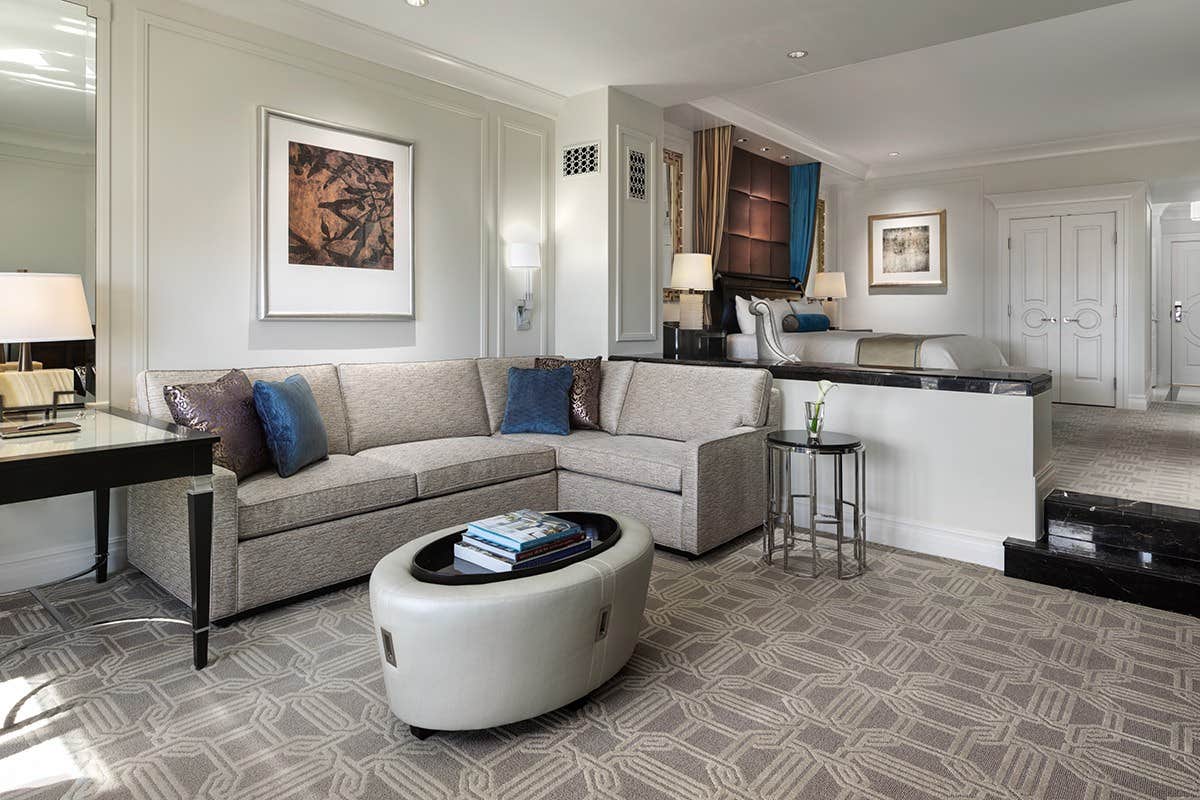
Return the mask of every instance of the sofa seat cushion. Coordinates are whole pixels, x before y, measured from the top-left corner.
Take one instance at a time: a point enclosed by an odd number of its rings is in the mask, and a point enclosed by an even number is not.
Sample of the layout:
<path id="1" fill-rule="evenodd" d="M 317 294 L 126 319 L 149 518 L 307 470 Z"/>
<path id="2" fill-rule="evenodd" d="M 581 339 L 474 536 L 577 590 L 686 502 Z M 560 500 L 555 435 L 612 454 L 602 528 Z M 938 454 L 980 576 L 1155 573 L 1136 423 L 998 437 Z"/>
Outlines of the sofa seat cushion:
<path id="1" fill-rule="evenodd" d="M 412 471 L 416 476 L 418 498 L 428 498 L 553 471 L 556 465 L 554 450 L 539 444 L 486 436 L 474 436 L 418 441 L 373 448 L 362 452 L 361 456 Z"/>
<path id="2" fill-rule="evenodd" d="M 274 472 L 261 472 L 240 482 L 237 488 L 239 539 L 244 540 L 356 515 L 409 502 L 417 496 L 416 477 L 413 472 L 396 464 L 355 456 L 333 454 L 326 460 L 310 465 L 289 478 L 281 478 Z"/>
<path id="3" fill-rule="evenodd" d="M 614 436 L 602 431 L 576 430 L 566 437 L 536 434 L 504 435 L 504 439 L 542 444 L 555 447 L 557 454 L 557 462 L 560 469 L 676 493 L 682 492 L 682 477 L 686 446 L 683 442 L 640 436 Z"/>

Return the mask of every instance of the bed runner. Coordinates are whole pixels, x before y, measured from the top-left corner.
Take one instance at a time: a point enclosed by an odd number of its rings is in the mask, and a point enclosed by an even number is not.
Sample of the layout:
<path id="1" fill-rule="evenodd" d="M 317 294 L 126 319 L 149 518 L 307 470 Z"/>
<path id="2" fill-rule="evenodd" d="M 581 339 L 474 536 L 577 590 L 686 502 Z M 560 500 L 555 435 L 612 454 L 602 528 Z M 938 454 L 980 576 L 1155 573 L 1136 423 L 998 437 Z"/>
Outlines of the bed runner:
<path id="1" fill-rule="evenodd" d="M 871 336 L 860 339 L 857 344 L 855 363 L 860 366 L 875 367 L 918 368 L 921 347 L 926 340 L 958 336 L 963 334 L 920 335 L 898 334 L 887 334 L 879 336 Z"/>

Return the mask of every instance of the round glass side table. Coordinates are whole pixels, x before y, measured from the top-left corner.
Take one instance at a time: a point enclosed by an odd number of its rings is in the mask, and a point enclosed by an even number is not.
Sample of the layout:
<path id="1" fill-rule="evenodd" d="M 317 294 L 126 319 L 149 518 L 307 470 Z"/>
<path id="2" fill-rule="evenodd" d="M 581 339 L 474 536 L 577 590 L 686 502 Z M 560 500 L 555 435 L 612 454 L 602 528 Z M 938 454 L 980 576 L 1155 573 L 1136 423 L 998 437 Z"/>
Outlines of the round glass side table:
<path id="1" fill-rule="evenodd" d="M 843 579 L 856 577 L 866 571 L 866 450 L 862 440 L 851 435 L 829 431 L 811 437 L 806 430 L 783 430 L 767 435 L 765 452 L 765 472 L 768 489 L 762 542 L 764 563 L 773 564 L 774 553 L 782 553 L 783 569 L 788 569 L 788 556 L 795 546 L 797 535 L 806 536 L 811 553 L 811 575 L 816 578 L 820 573 L 820 558 L 817 545 L 817 533 L 832 533 L 836 542 L 837 578 Z M 833 457 L 833 514 L 818 513 L 818 459 L 821 455 Z M 792 477 L 792 455 L 808 456 L 808 492 L 795 493 Z M 854 492 L 851 500 L 845 498 L 843 461 L 849 455 L 853 461 Z M 795 499 L 808 500 L 808 527 L 797 529 L 795 517 Z M 850 511 L 850 536 L 852 569 L 846 568 L 843 547 L 846 540 L 846 510 Z M 818 531 L 818 525 L 832 526 L 832 531 Z M 777 530 L 782 536 L 782 541 L 776 542 Z"/>

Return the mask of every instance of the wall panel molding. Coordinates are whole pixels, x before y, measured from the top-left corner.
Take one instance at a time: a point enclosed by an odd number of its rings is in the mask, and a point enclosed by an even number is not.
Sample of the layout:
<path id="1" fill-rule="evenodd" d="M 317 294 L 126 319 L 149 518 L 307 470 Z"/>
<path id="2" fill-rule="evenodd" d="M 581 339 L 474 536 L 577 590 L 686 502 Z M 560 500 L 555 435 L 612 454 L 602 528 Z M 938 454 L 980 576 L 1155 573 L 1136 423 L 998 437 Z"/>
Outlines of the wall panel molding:
<path id="1" fill-rule="evenodd" d="M 658 290 L 659 193 L 658 186 L 661 169 L 661 156 L 656 136 L 617 124 L 615 128 L 615 152 L 617 161 L 611 170 L 611 190 L 616 206 L 615 231 L 615 338 L 616 342 L 635 341 L 655 341 L 658 337 L 659 311 L 661 307 L 661 294 Z M 631 145 L 644 147 L 648 165 L 645 192 L 647 200 L 629 199 L 627 190 L 629 166 L 628 152 Z M 636 288 L 638 297 L 648 304 L 648 326 L 640 327 L 630 321 L 634 314 L 633 309 L 627 309 L 624 297 L 626 289 Z M 626 257 L 625 246 L 640 247 L 629 228 L 636 222 L 648 223 L 649 234 L 643 255 L 632 258 Z M 627 210 L 632 207 L 637 217 Z"/>

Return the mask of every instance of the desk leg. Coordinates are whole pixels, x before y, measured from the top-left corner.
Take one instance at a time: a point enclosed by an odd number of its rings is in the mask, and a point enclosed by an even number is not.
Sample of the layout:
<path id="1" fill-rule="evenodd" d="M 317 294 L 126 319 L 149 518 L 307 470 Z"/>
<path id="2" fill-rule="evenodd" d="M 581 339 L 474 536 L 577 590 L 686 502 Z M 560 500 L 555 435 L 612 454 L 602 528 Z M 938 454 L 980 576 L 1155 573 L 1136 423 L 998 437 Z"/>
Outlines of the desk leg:
<path id="1" fill-rule="evenodd" d="M 108 573 L 110 489 L 105 488 L 94 490 L 94 514 L 96 570 L 96 583 L 106 583 Z"/>
<path id="2" fill-rule="evenodd" d="M 194 478 L 193 488 L 188 493 L 189 544 L 192 610 L 193 646 L 193 663 L 197 670 L 204 669 L 208 663 L 208 649 L 211 573 L 213 494 L 211 475 Z"/>

